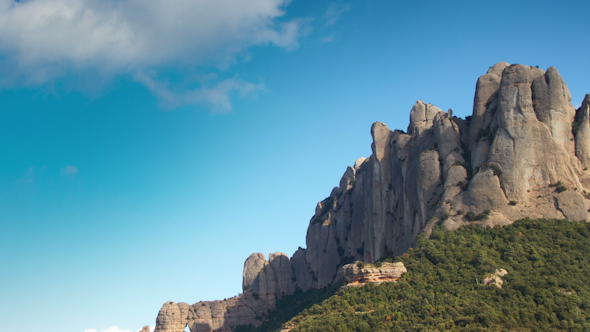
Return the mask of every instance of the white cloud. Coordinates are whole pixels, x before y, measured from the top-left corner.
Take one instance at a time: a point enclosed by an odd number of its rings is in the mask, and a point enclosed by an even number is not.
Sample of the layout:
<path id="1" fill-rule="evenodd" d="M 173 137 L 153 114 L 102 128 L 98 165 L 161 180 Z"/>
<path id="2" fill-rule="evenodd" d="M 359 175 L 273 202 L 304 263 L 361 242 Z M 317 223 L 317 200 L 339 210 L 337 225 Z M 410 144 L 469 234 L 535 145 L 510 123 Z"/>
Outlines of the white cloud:
<path id="1" fill-rule="evenodd" d="M 68 166 L 61 168 L 61 173 L 65 175 L 74 175 L 78 174 L 78 168 L 74 166 L 70 165 L 66 165 Z"/>
<path id="2" fill-rule="evenodd" d="M 188 67 L 227 69 L 242 56 L 247 56 L 247 48 L 256 45 L 274 44 L 288 50 L 297 49 L 301 24 L 300 20 L 280 21 L 290 0 L 250 0 L 246 1 L 218 0 L 32 0 L 25 1 L 0 0 L 0 60 L 0 71 L 3 85 L 39 85 L 49 83 L 68 74 L 89 72 L 99 76 L 115 76 L 129 74 L 138 71 Z M 179 94 L 182 99 L 208 103 L 212 97 L 185 97 Z M 212 94 L 206 88 L 198 94 Z M 226 91 L 245 91 L 237 87 Z M 221 80 L 220 85 L 231 84 Z"/>
<path id="3" fill-rule="evenodd" d="M 323 17 L 326 23 L 324 24 L 327 26 L 335 24 L 341 14 L 350 10 L 351 6 L 350 4 L 338 4 L 334 2 L 332 2 L 329 6 Z"/>
<path id="4" fill-rule="evenodd" d="M 153 326 L 149 326 L 150 332 L 154 332 L 155 330 L 155 325 Z M 143 329 L 139 329 L 135 332 L 139 332 Z"/>
<path id="5" fill-rule="evenodd" d="M 122 330 L 117 326 L 111 326 L 105 330 L 101 330 L 100 332 L 132 332 L 134 331 L 128 330 Z M 94 329 L 85 329 L 84 332 L 99 332 L 98 330 Z M 155 326 L 150 326 L 150 332 L 154 332 L 155 328 Z M 138 332 L 142 330 L 141 328 L 134 332 Z"/>

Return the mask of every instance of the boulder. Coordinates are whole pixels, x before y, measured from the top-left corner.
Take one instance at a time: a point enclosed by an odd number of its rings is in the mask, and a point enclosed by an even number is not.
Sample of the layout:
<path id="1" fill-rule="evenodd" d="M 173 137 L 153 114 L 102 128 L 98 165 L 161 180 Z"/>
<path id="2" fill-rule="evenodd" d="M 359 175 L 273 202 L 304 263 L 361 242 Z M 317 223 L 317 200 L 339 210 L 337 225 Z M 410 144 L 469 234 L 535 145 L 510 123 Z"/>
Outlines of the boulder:
<path id="1" fill-rule="evenodd" d="M 368 283 L 379 285 L 385 282 L 397 282 L 401 278 L 402 274 L 407 272 L 407 270 L 402 262 L 376 264 L 366 264 L 362 262 L 357 262 L 345 265 L 339 270 L 345 287 L 356 286 L 362 286 Z"/>
<path id="2" fill-rule="evenodd" d="M 509 273 L 504 269 L 502 267 L 501 269 L 497 269 L 496 268 L 495 273 L 486 275 L 482 281 L 482 285 L 495 286 L 501 289 L 504 282 L 501 278 L 502 277 Z"/>

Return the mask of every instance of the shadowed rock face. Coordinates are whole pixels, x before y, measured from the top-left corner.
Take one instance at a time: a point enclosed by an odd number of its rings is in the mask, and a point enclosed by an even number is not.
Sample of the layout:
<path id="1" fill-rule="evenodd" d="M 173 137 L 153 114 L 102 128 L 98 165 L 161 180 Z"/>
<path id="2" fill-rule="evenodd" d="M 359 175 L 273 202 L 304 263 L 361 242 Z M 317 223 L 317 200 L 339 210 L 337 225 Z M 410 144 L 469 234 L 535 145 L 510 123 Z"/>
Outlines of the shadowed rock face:
<path id="1" fill-rule="evenodd" d="M 358 159 L 353 166 L 347 168 L 338 186 L 332 190 L 330 196 L 318 204 L 307 231 L 307 249 L 299 248 L 290 260 L 285 254 L 272 254 L 267 262 L 263 254 L 252 254 L 245 263 L 243 284 L 244 294 L 226 301 L 202 302 L 193 305 L 166 303 L 158 315 L 156 332 L 181 332 L 187 324 L 192 331 L 230 331 L 237 325 L 245 324 L 260 325 L 255 318 L 275 306 L 277 297 L 291 293 L 296 289 L 322 288 L 340 280 L 339 267 L 358 260 L 371 263 L 388 254 L 398 255 L 407 251 L 421 234 L 428 236 L 435 223 L 441 223 L 451 230 L 472 222 L 482 226 L 505 225 L 521 218 L 567 218 L 574 221 L 589 219 L 590 178 L 590 94 L 586 96 L 578 111 L 572 105 L 568 87 L 554 67 L 543 70 L 528 66 L 500 62 L 477 80 L 472 116 L 464 120 L 452 116 L 452 111 L 445 112 L 432 105 L 419 101 L 412 107 L 407 132 L 390 130 L 385 124 L 376 121 L 370 129 L 373 140 L 371 157 Z"/>

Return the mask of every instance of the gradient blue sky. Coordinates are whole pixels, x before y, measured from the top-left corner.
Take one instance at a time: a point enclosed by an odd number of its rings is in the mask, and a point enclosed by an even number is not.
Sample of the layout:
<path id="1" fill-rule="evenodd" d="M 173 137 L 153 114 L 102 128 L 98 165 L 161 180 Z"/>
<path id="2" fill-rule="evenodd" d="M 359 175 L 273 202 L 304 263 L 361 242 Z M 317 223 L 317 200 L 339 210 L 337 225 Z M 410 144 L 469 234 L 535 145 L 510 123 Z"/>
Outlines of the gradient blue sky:
<path id="1" fill-rule="evenodd" d="M 412 104 L 419 98 L 461 117 L 471 114 L 475 81 L 498 61 L 557 68 L 569 86 L 576 108 L 590 89 L 589 32 L 585 1 L 381 1 L 253 0 L 249 1 L 67 0 L 0 0 L 0 311 L 0 331 L 83 332 L 88 329 L 105 330 L 111 325 L 134 331 L 145 325 L 153 325 L 160 306 L 166 301 L 193 302 L 227 298 L 240 293 L 243 262 L 251 252 L 293 252 L 305 243 L 306 228 L 317 203 L 328 195 L 345 170 L 359 157 L 370 155 L 370 125 L 381 120 L 394 129 L 406 129 Z"/>

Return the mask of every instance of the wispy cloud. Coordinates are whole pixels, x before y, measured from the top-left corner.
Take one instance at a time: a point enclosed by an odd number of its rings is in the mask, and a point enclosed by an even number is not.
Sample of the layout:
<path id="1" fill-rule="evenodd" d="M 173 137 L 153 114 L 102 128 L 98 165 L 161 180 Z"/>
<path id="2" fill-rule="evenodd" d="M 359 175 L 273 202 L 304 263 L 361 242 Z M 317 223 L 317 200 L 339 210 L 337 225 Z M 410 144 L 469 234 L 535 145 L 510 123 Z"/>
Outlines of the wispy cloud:
<path id="1" fill-rule="evenodd" d="M 33 167 L 29 167 L 29 168 L 21 177 L 19 181 L 19 183 L 24 184 L 31 184 L 34 182 L 35 178 L 35 168 Z"/>
<path id="2" fill-rule="evenodd" d="M 237 77 L 220 81 L 215 81 L 212 85 L 210 82 L 206 82 L 197 88 L 189 89 L 175 89 L 171 85 L 161 81 L 156 80 L 143 73 L 139 72 L 135 74 L 135 79 L 147 87 L 153 94 L 157 96 L 160 102 L 160 106 L 166 109 L 173 109 L 184 105 L 203 104 L 218 112 L 226 112 L 232 110 L 231 95 L 236 94 L 242 97 L 264 90 L 264 84 L 260 83 L 256 84 L 242 80 Z"/>
<path id="3" fill-rule="evenodd" d="M 137 78 L 135 72 L 153 70 L 165 71 L 171 68 L 199 68 L 203 71 L 213 68 L 225 70 L 244 56 L 248 56 L 247 51 L 250 46 L 273 44 L 288 50 L 297 49 L 302 25 L 300 20 L 280 20 L 285 14 L 285 7 L 291 0 L 253 0 L 237 2 L 232 0 L 177 0 L 172 2 L 157 0 L 0 0 L 0 85 L 43 85 L 76 73 L 88 73 L 94 76 L 111 77 L 126 75 Z M 256 84 L 222 90 L 224 86 L 235 84 L 219 79 L 219 89 L 212 91 L 207 88 L 168 95 L 169 98 L 181 98 L 176 104 L 191 102 L 219 105 L 231 110 L 229 92 L 246 90 Z M 210 103 L 215 97 L 221 101 Z M 143 84 L 149 81 L 139 80 Z"/>
<path id="4" fill-rule="evenodd" d="M 74 176 L 78 174 L 78 169 L 76 166 L 68 165 L 67 166 L 60 169 L 61 174 L 70 176 Z"/>
<path id="5" fill-rule="evenodd" d="M 323 37 L 319 39 L 319 42 L 323 44 L 325 43 L 329 43 L 334 41 L 334 37 L 332 36 L 325 36 L 327 37 Z"/>
<path id="6" fill-rule="evenodd" d="M 105 330 L 101 330 L 100 332 L 133 332 L 135 331 L 129 330 L 123 330 L 121 329 L 117 326 L 111 326 Z M 85 329 L 84 332 L 99 332 L 98 330 L 94 329 Z M 155 328 L 155 326 L 150 326 L 150 332 L 154 332 Z M 134 332 L 138 332 L 142 330 L 141 328 Z"/>
<path id="7" fill-rule="evenodd" d="M 326 26 L 332 25 L 336 23 L 336 22 L 342 14 L 350 10 L 351 6 L 350 4 L 338 4 L 334 2 L 332 2 L 328 7 L 327 11 L 324 14 L 323 18 Z"/>

